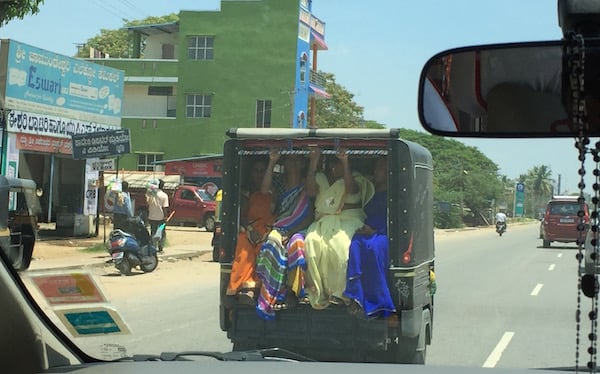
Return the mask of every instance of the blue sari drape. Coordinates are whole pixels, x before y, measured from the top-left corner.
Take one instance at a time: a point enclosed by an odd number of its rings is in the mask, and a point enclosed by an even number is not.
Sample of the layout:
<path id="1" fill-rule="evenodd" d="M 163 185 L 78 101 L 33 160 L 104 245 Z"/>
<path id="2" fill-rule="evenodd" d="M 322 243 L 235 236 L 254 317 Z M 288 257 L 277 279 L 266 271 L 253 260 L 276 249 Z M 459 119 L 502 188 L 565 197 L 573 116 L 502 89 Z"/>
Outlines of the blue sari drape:
<path id="1" fill-rule="evenodd" d="M 396 311 L 388 286 L 387 277 L 389 265 L 389 259 L 387 229 L 387 191 L 376 192 L 364 208 L 367 215 L 365 224 L 377 231 L 373 235 L 355 234 L 351 240 L 347 272 L 347 280 L 344 295 L 360 305 L 368 319 L 380 316 L 384 317 Z"/>

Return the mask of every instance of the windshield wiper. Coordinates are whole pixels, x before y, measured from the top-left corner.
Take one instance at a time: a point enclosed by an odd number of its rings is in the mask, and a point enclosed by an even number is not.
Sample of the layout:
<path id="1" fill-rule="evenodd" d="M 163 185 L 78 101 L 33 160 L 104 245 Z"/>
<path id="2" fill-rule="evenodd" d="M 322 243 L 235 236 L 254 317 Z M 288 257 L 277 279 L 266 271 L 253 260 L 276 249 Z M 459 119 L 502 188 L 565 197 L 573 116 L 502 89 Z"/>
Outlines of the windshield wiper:
<path id="1" fill-rule="evenodd" d="M 221 361 L 269 361 L 267 360 L 282 361 L 309 362 L 314 360 L 304 356 L 285 349 L 277 348 L 269 348 L 257 350 L 224 352 L 208 351 L 193 351 L 171 352 L 163 352 L 159 355 L 151 355 L 137 354 L 130 357 L 122 358 L 116 361 L 189 361 L 194 360 L 186 357 L 195 356 L 211 357 Z"/>

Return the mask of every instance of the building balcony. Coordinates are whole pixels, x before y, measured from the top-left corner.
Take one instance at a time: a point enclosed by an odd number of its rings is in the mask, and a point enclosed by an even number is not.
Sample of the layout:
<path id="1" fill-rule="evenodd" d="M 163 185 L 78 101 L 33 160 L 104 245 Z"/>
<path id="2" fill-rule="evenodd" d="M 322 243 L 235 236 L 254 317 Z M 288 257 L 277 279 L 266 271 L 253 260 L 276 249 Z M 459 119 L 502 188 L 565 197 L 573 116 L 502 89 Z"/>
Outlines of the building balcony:
<path id="1" fill-rule="evenodd" d="M 177 82 L 178 73 L 178 60 L 150 59 L 117 59 L 110 58 L 106 59 L 85 59 L 91 62 L 117 69 L 125 71 L 126 73 L 125 81 L 135 82 L 159 83 L 167 83 L 171 84 Z"/>
<path id="2" fill-rule="evenodd" d="M 310 75 L 309 82 L 314 85 L 318 86 L 322 88 L 325 87 L 326 82 L 326 78 L 325 74 L 320 73 L 317 71 L 310 70 Z"/>
<path id="3" fill-rule="evenodd" d="M 330 99 L 331 95 L 326 92 L 325 88 L 326 82 L 326 78 L 325 74 L 322 74 L 316 71 L 311 70 L 310 73 L 309 85 L 310 91 L 309 91 L 311 95 L 318 99 Z"/>

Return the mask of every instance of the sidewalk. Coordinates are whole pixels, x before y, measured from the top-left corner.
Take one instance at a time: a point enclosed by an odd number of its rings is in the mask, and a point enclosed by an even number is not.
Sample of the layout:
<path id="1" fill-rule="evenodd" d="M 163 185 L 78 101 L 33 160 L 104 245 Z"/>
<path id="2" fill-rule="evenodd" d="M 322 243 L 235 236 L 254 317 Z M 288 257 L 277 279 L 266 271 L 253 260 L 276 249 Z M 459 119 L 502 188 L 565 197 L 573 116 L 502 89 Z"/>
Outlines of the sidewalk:
<path id="1" fill-rule="evenodd" d="M 63 237 L 57 237 L 40 232 L 34 248 L 32 261 L 28 271 L 32 272 L 83 268 L 84 267 L 112 266 L 111 258 L 107 251 L 89 249 L 103 246 L 104 235 L 89 238 Z M 176 228 L 168 230 L 171 235 L 167 237 L 167 245 L 162 252 L 158 254 L 159 261 L 173 261 L 198 257 L 213 251 L 210 242 L 213 233 L 203 232 L 189 228 Z"/>

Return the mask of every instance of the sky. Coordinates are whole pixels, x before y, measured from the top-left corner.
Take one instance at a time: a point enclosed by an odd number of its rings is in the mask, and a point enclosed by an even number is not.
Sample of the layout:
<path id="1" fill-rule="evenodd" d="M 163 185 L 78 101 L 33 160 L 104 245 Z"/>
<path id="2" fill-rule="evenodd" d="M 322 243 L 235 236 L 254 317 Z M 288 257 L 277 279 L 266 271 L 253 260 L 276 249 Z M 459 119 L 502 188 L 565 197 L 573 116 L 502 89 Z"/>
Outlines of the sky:
<path id="1" fill-rule="evenodd" d="M 318 69 L 335 74 L 337 82 L 355 95 L 354 100 L 364 108 L 364 118 L 382 123 L 391 128 L 399 127 L 423 131 L 418 119 L 417 106 L 418 80 L 422 67 L 433 54 L 449 48 L 478 44 L 561 39 L 562 35 L 557 16 L 557 0 L 488 0 L 484 1 L 462 0 L 445 1 L 433 0 L 313 0 L 312 13 L 326 23 L 325 39 L 329 49 L 318 53 Z M 45 0 L 39 13 L 21 20 L 15 20 L 0 28 L 0 38 L 9 38 L 71 57 L 76 53 L 76 46 L 96 35 L 103 29 L 115 29 L 123 26 L 125 20 L 137 20 L 152 16 L 160 16 L 185 10 L 219 10 L 220 0 Z M 548 165 L 552 171 L 552 178 L 561 180 L 561 193 L 577 191 L 579 165 L 573 139 L 462 139 L 463 143 L 476 147 L 500 167 L 500 173 L 514 179 L 535 166 Z"/>

